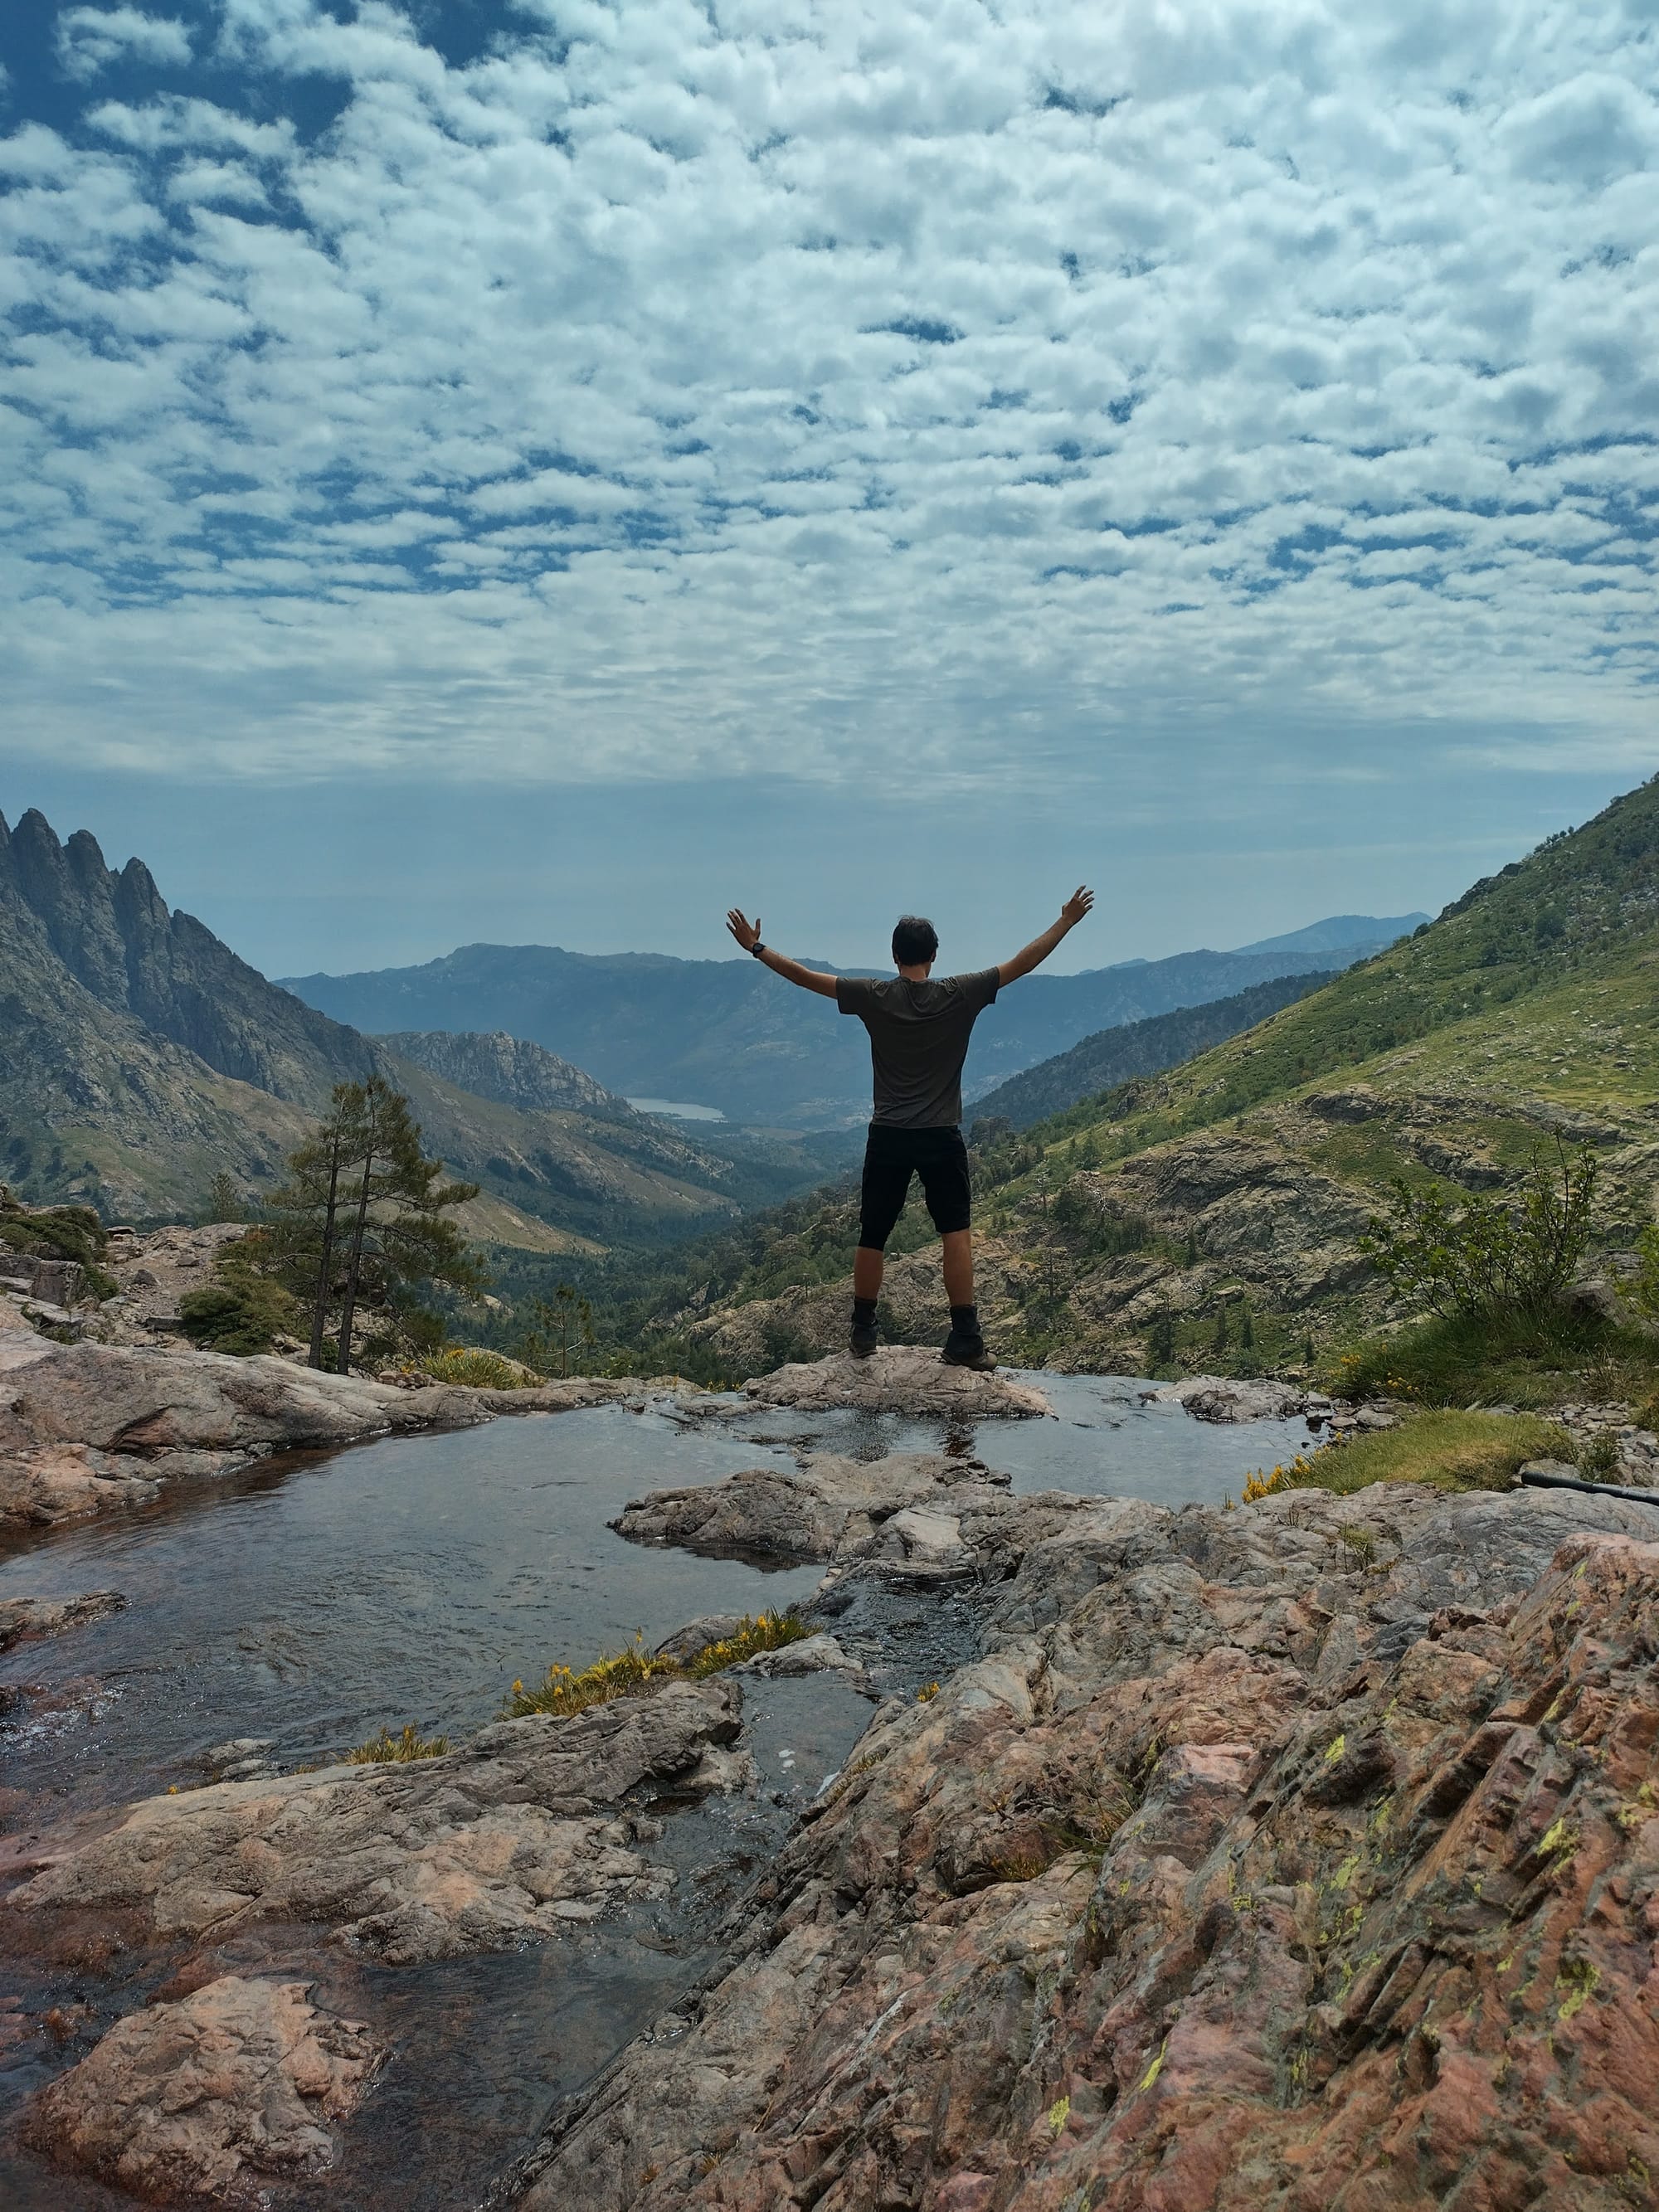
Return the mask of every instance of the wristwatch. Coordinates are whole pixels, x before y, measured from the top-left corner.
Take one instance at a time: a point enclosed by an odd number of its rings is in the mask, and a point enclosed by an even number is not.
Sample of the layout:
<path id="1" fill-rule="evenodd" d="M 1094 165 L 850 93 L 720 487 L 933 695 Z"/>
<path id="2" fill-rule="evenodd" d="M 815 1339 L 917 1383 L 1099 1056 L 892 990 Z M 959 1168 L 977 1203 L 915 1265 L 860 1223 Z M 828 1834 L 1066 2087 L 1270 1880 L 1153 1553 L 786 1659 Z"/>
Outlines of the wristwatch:
<path id="1" fill-rule="evenodd" d="M 759 958 L 766 949 L 763 942 L 757 939 L 754 945 L 750 948 L 751 957 Z"/>

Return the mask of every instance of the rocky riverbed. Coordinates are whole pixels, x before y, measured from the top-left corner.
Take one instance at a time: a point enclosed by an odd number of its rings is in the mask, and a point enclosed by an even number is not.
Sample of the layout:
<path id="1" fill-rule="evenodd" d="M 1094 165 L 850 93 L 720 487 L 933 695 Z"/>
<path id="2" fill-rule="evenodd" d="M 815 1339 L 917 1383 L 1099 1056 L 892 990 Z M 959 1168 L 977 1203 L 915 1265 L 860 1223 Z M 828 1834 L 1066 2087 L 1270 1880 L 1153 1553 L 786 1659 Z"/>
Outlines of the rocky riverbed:
<path id="1" fill-rule="evenodd" d="M 606 2066 L 545 2073 L 554 2108 L 515 2166 L 448 2142 L 419 2203 L 656 2212 L 682 2206 L 936 2212 L 1204 2212 L 1204 2208 L 1657 2204 L 1659 1694 L 1654 1688 L 1659 1510 L 1640 1500 L 1541 1491 L 1449 1497 L 1408 1486 L 1279 1494 L 1237 1510 L 1012 1486 L 981 1441 L 868 1456 L 804 1443 L 723 1476 L 633 1493 L 612 1526 L 639 1550 L 825 1570 L 804 1609 L 811 1638 L 747 1668 L 560 1718 L 500 1722 L 414 1765 L 274 1772 L 258 1744 L 236 1779 L 55 1820 L 45 1805 L 7 1838 L 0 1938 L 21 1968 L 17 2033 L 50 2002 L 67 2057 L 27 2107 L 24 2137 L 70 2187 L 344 2209 L 416 2200 L 386 2172 L 398 2099 L 458 2096 L 453 2067 L 409 2038 L 411 2000 L 431 2010 L 446 1973 L 474 1974 L 456 2031 L 480 2050 L 528 1961 L 635 1981 Z M 775 1700 L 840 1717 L 836 1778 L 815 1796 L 781 1786 Z M 19 1636 L 72 1635 L 116 1600 L 104 1591 L 3 1616 Z M 750 1395 L 774 1424 L 834 1394 L 836 1362 Z M 931 1406 L 938 1364 L 915 1352 L 894 1368 L 893 1402 Z M 668 1639 L 683 1659 L 729 1620 Z M 1192 1405 L 1224 1434 L 1236 1405 Z M 715 1409 L 686 1405 L 698 1437 Z"/>
<path id="2" fill-rule="evenodd" d="M 888 1704 L 729 1931 L 735 1960 L 680 2008 L 693 2025 L 672 2051 L 631 2050 L 562 2113 L 541 2148 L 491 2198 L 544 2212 L 914 2206 L 929 2212 L 1204 2212 L 1202 2208 L 1570 2204 L 1582 2212 L 1659 2203 L 1656 1936 L 1659 1935 L 1659 1698 L 1654 1672 L 1659 1549 L 1652 1508 L 1612 1499 L 1522 1494 L 1453 1498 L 1394 1486 L 1343 1498 L 1295 1492 L 1234 1511 L 1015 1500 L 979 1543 L 984 1653 L 921 1704 Z"/>

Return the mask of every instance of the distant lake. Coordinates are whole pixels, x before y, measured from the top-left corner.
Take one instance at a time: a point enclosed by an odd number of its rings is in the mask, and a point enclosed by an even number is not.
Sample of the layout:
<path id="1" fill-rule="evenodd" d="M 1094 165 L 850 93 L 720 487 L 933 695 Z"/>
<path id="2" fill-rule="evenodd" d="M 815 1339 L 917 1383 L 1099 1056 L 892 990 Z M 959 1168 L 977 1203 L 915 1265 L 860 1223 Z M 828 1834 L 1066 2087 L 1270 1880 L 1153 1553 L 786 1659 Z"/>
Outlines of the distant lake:
<path id="1" fill-rule="evenodd" d="M 722 1110 L 702 1104 L 635 1097 L 629 1098 L 628 1103 L 640 1112 L 691 1121 L 715 1122 L 726 1119 Z"/>

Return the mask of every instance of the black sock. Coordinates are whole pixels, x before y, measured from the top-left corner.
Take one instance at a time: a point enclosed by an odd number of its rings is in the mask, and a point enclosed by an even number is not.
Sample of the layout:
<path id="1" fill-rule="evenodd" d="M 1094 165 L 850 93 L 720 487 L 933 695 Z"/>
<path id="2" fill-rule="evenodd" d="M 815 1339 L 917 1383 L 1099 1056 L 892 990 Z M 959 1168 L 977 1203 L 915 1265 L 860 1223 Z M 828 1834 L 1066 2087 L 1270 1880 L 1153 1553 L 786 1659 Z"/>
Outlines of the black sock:
<path id="1" fill-rule="evenodd" d="M 872 1297 L 866 1298 L 855 1296 L 853 1302 L 853 1318 L 854 1323 L 874 1323 L 877 1313 L 878 1299 Z"/>
<path id="2" fill-rule="evenodd" d="M 981 1327 L 975 1303 L 963 1305 L 952 1305 L 950 1310 L 952 1333 L 965 1338 L 974 1338 L 981 1335 Z"/>

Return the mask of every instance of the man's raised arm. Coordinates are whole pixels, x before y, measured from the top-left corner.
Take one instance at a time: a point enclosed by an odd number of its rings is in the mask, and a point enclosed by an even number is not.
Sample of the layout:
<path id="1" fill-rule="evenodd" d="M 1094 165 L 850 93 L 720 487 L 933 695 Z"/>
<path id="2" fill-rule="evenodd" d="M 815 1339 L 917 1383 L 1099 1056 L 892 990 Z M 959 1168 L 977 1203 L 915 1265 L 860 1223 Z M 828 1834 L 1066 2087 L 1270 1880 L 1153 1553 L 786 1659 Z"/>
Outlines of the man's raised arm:
<path id="1" fill-rule="evenodd" d="M 742 949 L 760 959 L 772 971 L 801 988 L 833 999 L 836 994 L 837 979 L 835 975 L 810 969 L 761 944 L 759 918 L 751 925 L 739 909 L 734 908 L 728 913 L 727 927 Z"/>
<path id="2" fill-rule="evenodd" d="M 1063 939 L 1091 911 L 1095 899 L 1091 890 L 1080 886 L 1063 906 L 1059 919 L 1011 960 L 999 964 L 999 987 L 1005 987 L 1027 975 L 1044 961 Z"/>

